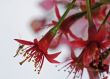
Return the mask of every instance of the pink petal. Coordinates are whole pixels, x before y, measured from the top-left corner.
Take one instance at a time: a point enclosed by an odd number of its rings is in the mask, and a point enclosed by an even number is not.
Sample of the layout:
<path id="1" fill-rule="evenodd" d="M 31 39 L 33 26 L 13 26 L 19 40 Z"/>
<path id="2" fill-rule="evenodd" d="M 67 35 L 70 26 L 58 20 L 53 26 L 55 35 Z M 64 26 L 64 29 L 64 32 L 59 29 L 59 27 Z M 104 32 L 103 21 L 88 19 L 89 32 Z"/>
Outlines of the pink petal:
<path id="1" fill-rule="evenodd" d="M 31 26 L 31 27 L 34 32 L 38 32 L 39 31 L 45 26 L 46 20 L 47 19 L 40 19 L 42 20 L 38 19 L 36 19 L 32 21 Z"/>
<path id="2" fill-rule="evenodd" d="M 20 43 L 24 45 L 33 45 L 35 43 L 32 42 L 19 39 L 13 39 Z"/>
<path id="3" fill-rule="evenodd" d="M 100 30 L 96 35 L 96 38 L 95 39 L 99 42 L 103 41 L 107 35 L 107 29 L 103 26 Z"/>
<path id="4" fill-rule="evenodd" d="M 50 10 L 55 4 L 55 0 L 43 0 L 43 1 L 40 5 L 46 10 Z"/>

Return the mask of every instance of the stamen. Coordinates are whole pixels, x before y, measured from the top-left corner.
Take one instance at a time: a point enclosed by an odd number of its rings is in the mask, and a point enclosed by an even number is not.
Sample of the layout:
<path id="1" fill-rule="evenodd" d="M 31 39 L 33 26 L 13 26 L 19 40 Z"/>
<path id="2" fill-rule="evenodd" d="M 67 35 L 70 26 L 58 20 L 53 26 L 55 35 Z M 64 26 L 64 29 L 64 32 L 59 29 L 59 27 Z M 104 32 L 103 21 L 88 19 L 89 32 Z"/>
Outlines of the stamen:
<path id="1" fill-rule="evenodd" d="M 18 64 L 22 65 L 29 57 L 26 57 L 27 58 Z"/>
<path id="2" fill-rule="evenodd" d="M 57 70 L 59 71 L 68 66 L 70 63 L 69 63 L 65 65 L 59 69 Z"/>
<path id="3" fill-rule="evenodd" d="M 17 53 L 13 56 L 16 57 L 19 53 L 19 52 L 24 46 L 25 45 L 20 45 L 16 52 Z"/>

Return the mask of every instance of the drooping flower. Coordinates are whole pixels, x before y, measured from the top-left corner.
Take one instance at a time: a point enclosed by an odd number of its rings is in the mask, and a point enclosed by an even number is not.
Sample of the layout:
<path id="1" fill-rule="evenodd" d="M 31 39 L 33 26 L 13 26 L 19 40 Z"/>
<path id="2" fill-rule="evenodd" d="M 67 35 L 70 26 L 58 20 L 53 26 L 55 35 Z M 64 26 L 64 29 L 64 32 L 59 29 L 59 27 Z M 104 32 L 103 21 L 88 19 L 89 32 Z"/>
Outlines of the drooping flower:
<path id="1" fill-rule="evenodd" d="M 63 16 L 61 17 L 60 22 L 57 23 L 56 27 L 51 28 L 44 36 L 39 42 L 37 39 L 34 39 L 34 42 L 27 41 L 18 39 L 15 39 L 16 41 L 23 45 L 27 45 L 28 47 L 24 49 L 23 48 L 24 54 L 24 56 L 26 56 L 25 60 L 24 60 L 21 62 L 20 63 L 21 65 L 27 60 L 31 61 L 31 59 L 34 59 L 35 65 L 36 68 L 39 69 L 38 72 L 39 73 L 42 67 L 44 61 L 44 57 L 46 57 L 47 60 L 52 63 L 60 63 L 58 61 L 54 60 L 60 53 L 61 52 L 59 52 L 55 54 L 48 54 L 47 50 L 48 50 L 50 44 L 53 39 L 61 26 L 61 25 L 69 11 L 72 7 L 75 1 L 73 0 L 68 8 L 65 12 Z M 19 47 L 19 48 L 16 55 L 15 55 L 16 57 L 19 53 L 20 49 L 22 49 L 24 46 L 23 47 Z"/>
<path id="2" fill-rule="evenodd" d="M 49 62 L 54 63 L 60 63 L 58 61 L 54 60 L 60 53 L 60 52 L 53 54 L 48 54 L 47 50 L 51 41 L 55 35 L 52 31 L 54 30 L 51 30 L 39 41 L 36 39 L 35 38 L 33 42 L 19 39 L 14 39 L 21 44 L 23 45 L 20 47 L 19 48 L 15 56 L 16 56 L 21 52 L 24 54 L 22 55 L 26 58 L 21 62 L 20 61 L 21 66 L 26 60 L 30 61 L 34 61 L 35 68 L 39 70 L 38 71 L 39 74 L 43 65 L 44 60 L 44 56 Z"/>
<path id="3" fill-rule="evenodd" d="M 76 40 L 71 42 L 71 44 L 74 49 L 77 48 L 83 48 L 83 50 L 78 58 L 82 58 L 84 67 L 88 68 L 88 67 L 92 68 L 92 71 L 90 72 L 98 74 L 99 73 L 106 72 L 108 73 L 109 66 L 103 63 L 103 61 L 101 55 L 103 52 L 101 51 L 104 51 L 108 49 L 109 46 L 110 48 L 110 42 L 108 38 L 107 40 L 107 33 L 108 35 L 107 30 L 105 26 L 106 25 L 104 25 L 108 17 L 109 13 L 108 11 L 108 13 L 104 20 L 100 26 L 100 27 L 97 31 L 95 24 L 91 21 L 92 22 L 88 28 L 88 40 L 81 40 L 83 39 L 79 40 Z M 94 79 L 98 79 L 94 77 L 94 78 L 92 77 L 91 79 L 93 78 Z M 98 75 L 95 76 L 98 77 Z"/>
<path id="4" fill-rule="evenodd" d="M 63 65 L 58 71 L 62 70 L 63 68 L 65 72 L 67 71 L 69 73 L 66 78 L 66 79 L 71 76 L 72 77 L 73 75 L 73 79 L 79 78 L 77 79 L 82 79 L 82 76 L 84 67 L 82 59 L 82 57 L 76 57 L 76 56 L 73 49 L 71 47 L 71 58 L 68 59 L 62 63 L 60 64 Z"/>
<path id="5" fill-rule="evenodd" d="M 59 31 L 58 33 L 59 33 L 57 37 L 55 39 L 54 38 L 52 42 L 53 42 L 51 45 L 52 49 L 53 48 L 57 47 L 59 43 L 61 40 L 60 40 L 62 36 L 63 38 L 63 35 L 66 36 L 67 39 L 69 39 L 69 37 L 70 37 L 76 40 L 80 39 L 82 38 L 77 38 L 79 37 L 74 34 L 72 29 L 71 28 L 74 23 L 81 18 L 83 18 L 83 17 L 86 13 L 86 11 L 83 12 L 80 12 L 69 16 L 65 19 L 61 25 L 62 26 Z M 59 20 L 61 16 L 58 8 L 56 4 L 55 7 L 55 13 L 58 20 Z M 52 23 L 49 24 L 49 26 L 55 25 L 54 26 L 57 24 L 57 21 L 53 20 Z M 96 5 L 98 4 L 95 5 L 91 8 L 94 9 L 101 6 L 101 4 Z M 84 30 L 86 28 L 82 26 Z M 84 21 L 84 19 L 81 20 Z M 76 27 L 75 25 L 74 27 Z M 57 43 L 54 43 L 55 42 Z M 53 45 L 54 44 L 56 45 Z"/>

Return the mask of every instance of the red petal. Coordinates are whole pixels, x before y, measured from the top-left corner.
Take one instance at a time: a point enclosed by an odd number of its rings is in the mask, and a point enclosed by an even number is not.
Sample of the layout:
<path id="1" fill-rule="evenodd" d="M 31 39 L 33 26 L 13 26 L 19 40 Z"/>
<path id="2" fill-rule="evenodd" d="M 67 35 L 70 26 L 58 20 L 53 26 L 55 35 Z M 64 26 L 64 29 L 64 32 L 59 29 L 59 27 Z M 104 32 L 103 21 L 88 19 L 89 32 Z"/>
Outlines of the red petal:
<path id="1" fill-rule="evenodd" d="M 52 54 L 48 54 L 47 57 L 51 59 L 55 59 L 61 52 L 57 52 L 59 53 Z"/>
<path id="2" fill-rule="evenodd" d="M 33 45 L 35 43 L 32 42 L 19 39 L 13 39 L 20 43 L 24 45 Z"/>
<path id="3" fill-rule="evenodd" d="M 68 32 L 72 38 L 76 39 L 74 40 L 79 40 L 81 38 L 79 38 L 74 34 L 70 31 L 72 30 L 68 30 Z"/>
<path id="4" fill-rule="evenodd" d="M 77 41 L 73 41 L 69 44 L 75 49 L 76 48 L 80 48 L 85 46 L 87 43 L 87 41 L 79 40 L 75 40 Z"/>
<path id="5" fill-rule="evenodd" d="M 83 62 L 84 66 L 89 66 L 89 62 L 90 63 L 92 59 L 92 55 L 89 53 L 92 53 L 90 49 L 88 48 L 86 49 L 84 49 L 83 53 L 82 51 L 83 55 Z"/>
<path id="6" fill-rule="evenodd" d="M 59 10 L 57 4 L 55 2 L 55 12 L 58 19 L 59 20 L 61 18 Z"/>
<path id="7" fill-rule="evenodd" d="M 47 60 L 51 63 L 61 63 L 53 59 L 50 60 L 50 59 Z"/>
<path id="8" fill-rule="evenodd" d="M 101 29 L 100 30 L 96 35 L 96 40 L 99 42 L 103 41 L 105 38 L 107 34 L 107 31 L 105 27 L 104 27 Z"/>
<path id="9" fill-rule="evenodd" d="M 60 63 L 58 61 L 54 60 L 61 52 L 57 52 L 59 53 L 51 54 L 47 54 L 45 55 L 48 61 L 52 63 Z"/>
<path id="10" fill-rule="evenodd" d="M 103 42 L 101 45 L 102 48 L 106 48 L 110 46 L 110 40 L 106 40 L 108 41 Z"/>

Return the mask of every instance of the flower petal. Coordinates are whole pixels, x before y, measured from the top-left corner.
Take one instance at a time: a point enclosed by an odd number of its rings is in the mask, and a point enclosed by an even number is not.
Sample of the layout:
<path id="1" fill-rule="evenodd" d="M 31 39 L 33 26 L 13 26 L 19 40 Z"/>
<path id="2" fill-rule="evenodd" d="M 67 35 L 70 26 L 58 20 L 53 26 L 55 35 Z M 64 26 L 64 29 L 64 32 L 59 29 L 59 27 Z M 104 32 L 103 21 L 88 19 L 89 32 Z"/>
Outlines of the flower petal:
<path id="1" fill-rule="evenodd" d="M 15 40 L 21 44 L 26 45 L 33 45 L 34 43 L 29 41 L 18 39 L 13 39 Z"/>
<path id="2" fill-rule="evenodd" d="M 108 41 L 103 42 L 101 45 L 102 48 L 105 48 L 110 47 L 110 40 L 106 40 Z"/>
<path id="3" fill-rule="evenodd" d="M 60 63 L 58 61 L 54 60 L 61 52 L 57 52 L 59 53 L 51 54 L 45 54 L 46 57 L 49 62 L 54 63 Z"/>
<path id="4" fill-rule="evenodd" d="M 45 17 L 44 19 L 36 19 L 32 21 L 31 26 L 32 30 L 35 32 L 37 32 L 41 30 L 45 25 L 46 21 Z"/>
<path id="5" fill-rule="evenodd" d="M 56 16 L 58 19 L 59 20 L 61 18 L 59 10 L 57 4 L 55 2 L 55 10 Z"/>
<path id="6" fill-rule="evenodd" d="M 43 0 L 43 3 L 42 1 L 40 5 L 46 10 L 49 10 L 54 6 L 55 2 L 55 0 Z"/>
<path id="7" fill-rule="evenodd" d="M 75 50 L 75 48 L 79 48 L 84 47 L 87 43 L 87 41 L 79 40 L 75 40 L 77 41 L 73 41 L 70 43 L 70 47 L 71 45 Z"/>

